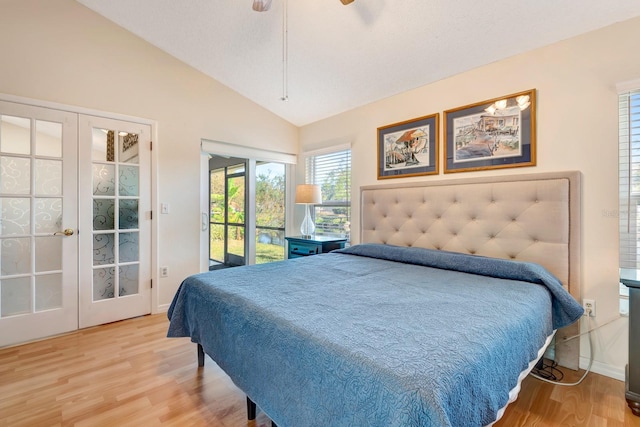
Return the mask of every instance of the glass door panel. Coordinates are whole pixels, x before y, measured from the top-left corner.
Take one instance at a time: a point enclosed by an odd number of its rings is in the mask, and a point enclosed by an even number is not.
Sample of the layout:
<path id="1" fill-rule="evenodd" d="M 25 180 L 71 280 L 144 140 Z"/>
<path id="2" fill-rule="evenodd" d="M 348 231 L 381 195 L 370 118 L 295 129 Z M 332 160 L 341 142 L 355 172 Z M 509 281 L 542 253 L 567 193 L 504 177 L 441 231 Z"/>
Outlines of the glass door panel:
<path id="1" fill-rule="evenodd" d="M 91 233 L 82 238 L 80 247 L 85 247 L 91 255 L 81 259 L 82 266 L 87 265 L 88 273 L 82 283 L 88 283 L 87 288 L 81 287 L 80 322 L 81 327 L 96 325 L 149 313 L 151 308 L 150 273 L 150 215 L 145 215 L 150 209 L 150 155 L 149 144 L 150 130 L 148 126 L 127 122 L 83 116 L 81 120 L 81 134 L 80 167 L 92 178 L 80 188 L 81 211 L 89 211 L 93 215 L 88 223 Z M 140 190 L 147 188 L 145 194 Z"/>
<path id="2" fill-rule="evenodd" d="M 77 329 L 77 240 L 75 230 L 77 226 L 77 155 L 77 115 L 66 112 L 0 101 L 0 330 L 0 346 L 23 342 Z M 71 227 L 66 234 L 61 231 L 66 227 Z"/>
<path id="3" fill-rule="evenodd" d="M 245 184 L 244 165 L 229 168 L 227 175 L 227 184 L 226 188 L 227 194 L 227 204 L 226 208 L 227 214 L 227 250 L 225 262 L 230 265 L 244 265 L 245 251 Z"/>
<path id="4" fill-rule="evenodd" d="M 263 162 L 256 162 L 256 194 L 255 198 L 256 214 L 256 264 L 283 260 L 285 256 L 285 165 L 281 163 Z"/>
<path id="5" fill-rule="evenodd" d="M 246 179 L 246 160 L 234 158 L 213 156 L 209 161 L 210 193 L 209 262 L 211 269 L 233 266 L 245 265 L 246 251 L 245 231 Z"/>
<path id="6" fill-rule="evenodd" d="M 138 293 L 138 276 L 139 248 L 137 244 L 130 244 L 137 239 L 139 208 L 138 197 L 139 180 L 138 145 L 139 135 L 116 129 L 107 129 L 96 127 L 92 129 L 93 147 L 92 153 L 93 223 L 93 264 L 94 268 L 93 281 L 93 301 L 129 296 Z M 126 248 L 125 254 L 120 252 L 123 243 Z"/>

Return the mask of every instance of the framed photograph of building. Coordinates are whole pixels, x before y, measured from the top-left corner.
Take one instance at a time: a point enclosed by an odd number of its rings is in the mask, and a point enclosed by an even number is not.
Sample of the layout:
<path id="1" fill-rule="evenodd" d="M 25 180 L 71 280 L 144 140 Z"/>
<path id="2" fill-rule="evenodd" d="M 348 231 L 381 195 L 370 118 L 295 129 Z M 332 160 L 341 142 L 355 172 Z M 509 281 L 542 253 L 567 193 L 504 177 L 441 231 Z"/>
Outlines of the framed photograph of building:
<path id="1" fill-rule="evenodd" d="M 501 97 L 450 110 L 444 111 L 444 172 L 449 173 L 490 169 L 536 166 L 536 105 L 535 101 L 536 91 L 532 89 L 527 91 Z"/>
<path id="2" fill-rule="evenodd" d="M 378 138 L 378 179 L 394 178 L 427 175 L 438 174 L 439 170 L 438 165 L 439 113 L 417 118 L 377 128 Z"/>

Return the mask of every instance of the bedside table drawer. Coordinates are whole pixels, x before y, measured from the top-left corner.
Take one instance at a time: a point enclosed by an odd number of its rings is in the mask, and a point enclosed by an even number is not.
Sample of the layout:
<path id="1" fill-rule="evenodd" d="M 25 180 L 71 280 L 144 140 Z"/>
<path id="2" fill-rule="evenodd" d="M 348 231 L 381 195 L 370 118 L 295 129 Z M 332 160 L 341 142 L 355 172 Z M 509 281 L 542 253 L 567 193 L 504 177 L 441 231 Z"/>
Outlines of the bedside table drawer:
<path id="1" fill-rule="evenodd" d="M 288 243 L 287 259 L 309 256 L 326 253 L 336 249 L 344 248 L 347 240 L 346 238 L 322 236 L 315 236 L 312 238 L 300 236 L 290 236 L 285 238 Z"/>
<path id="2" fill-rule="evenodd" d="M 322 252 L 322 246 L 320 245 L 309 243 L 305 243 L 291 242 L 289 249 L 289 253 L 291 257 L 298 256 L 307 256 L 314 255 L 318 254 Z"/>

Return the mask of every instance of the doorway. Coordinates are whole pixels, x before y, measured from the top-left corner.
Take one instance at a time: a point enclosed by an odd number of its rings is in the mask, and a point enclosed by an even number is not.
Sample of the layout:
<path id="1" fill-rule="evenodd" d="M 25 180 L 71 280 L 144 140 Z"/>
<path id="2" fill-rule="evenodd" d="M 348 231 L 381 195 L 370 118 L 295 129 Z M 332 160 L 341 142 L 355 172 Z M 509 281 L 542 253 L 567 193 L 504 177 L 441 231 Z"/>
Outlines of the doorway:
<path id="1" fill-rule="evenodd" d="M 285 256 L 286 176 L 286 167 L 284 163 L 237 158 L 210 154 L 209 162 L 209 270 L 213 270 L 242 265 L 264 263 L 283 260 Z"/>

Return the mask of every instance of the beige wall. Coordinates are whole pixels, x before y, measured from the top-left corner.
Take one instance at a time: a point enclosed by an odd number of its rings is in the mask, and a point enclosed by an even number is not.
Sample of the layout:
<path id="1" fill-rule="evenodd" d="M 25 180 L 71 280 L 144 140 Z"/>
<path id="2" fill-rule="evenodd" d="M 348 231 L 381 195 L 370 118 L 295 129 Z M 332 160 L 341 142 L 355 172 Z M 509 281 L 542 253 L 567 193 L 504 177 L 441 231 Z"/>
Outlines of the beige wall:
<path id="1" fill-rule="evenodd" d="M 602 211 L 617 211 L 617 135 L 617 100 L 616 83 L 640 78 L 640 56 L 635 53 L 640 35 L 640 19 L 634 19 L 541 49 L 504 60 L 391 97 L 301 128 L 300 139 L 302 150 L 314 148 L 346 139 L 352 141 L 353 173 L 353 230 L 358 230 L 358 187 L 377 183 L 376 157 L 377 127 L 529 89 L 536 88 L 538 97 L 537 115 L 537 167 L 454 174 L 404 179 L 408 181 L 429 180 L 567 170 L 580 170 L 583 175 L 583 258 L 582 275 L 583 297 L 597 300 L 598 317 L 593 325 L 602 324 L 618 315 L 617 218 L 605 217 Z M 627 359 L 627 318 L 602 327 L 594 334 L 596 349 L 594 369 L 622 379 Z M 583 339 L 581 356 L 588 357 L 588 347 Z"/>
<path id="2" fill-rule="evenodd" d="M 154 145 L 158 158 L 158 202 L 169 203 L 172 208 L 169 215 L 158 215 L 158 265 L 169 266 L 170 278 L 160 279 L 158 306 L 169 304 L 181 279 L 199 270 L 200 184 L 200 142 L 202 138 L 292 153 L 297 153 L 297 128 L 210 78 L 187 66 L 72 0 L 0 0 L 0 50 L 2 57 L 0 68 L 0 93 L 150 119 L 157 121 L 157 139 Z"/>

